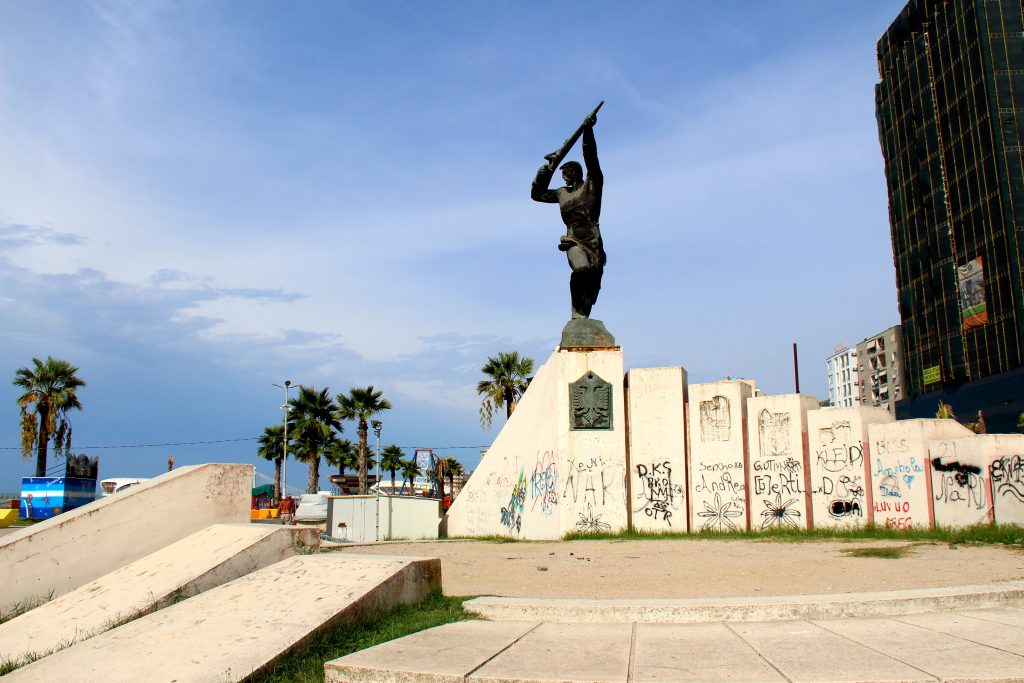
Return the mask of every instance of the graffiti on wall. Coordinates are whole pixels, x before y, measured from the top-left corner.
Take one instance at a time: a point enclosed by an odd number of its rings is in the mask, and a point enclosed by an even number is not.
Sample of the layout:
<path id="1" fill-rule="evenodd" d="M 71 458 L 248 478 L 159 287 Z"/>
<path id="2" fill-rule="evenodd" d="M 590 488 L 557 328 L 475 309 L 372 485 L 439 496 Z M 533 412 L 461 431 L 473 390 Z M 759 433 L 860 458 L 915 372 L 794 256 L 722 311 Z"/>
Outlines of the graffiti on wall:
<path id="1" fill-rule="evenodd" d="M 800 527 L 802 518 L 800 499 L 804 492 L 803 485 L 802 462 L 793 456 L 791 444 L 791 415 L 787 412 L 773 412 L 764 408 L 758 415 L 758 456 L 753 463 L 753 495 L 760 496 L 763 505 L 761 529 L 766 529 L 785 526 L 796 528 Z"/>
<path id="2" fill-rule="evenodd" d="M 607 531 L 612 527 L 605 521 L 610 517 L 617 517 L 616 510 L 625 510 L 621 490 L 623 486 L 623 471 L 607 466 L 602 457 L 595 455 L 586 454 L 568 458 L 566 462 L 566 479 L 562 489 L 562 503 L 572 505 L 580 520 L 576 524 L 577 530 L 586 532 Z"/>
<path id="3" fill-rule="evenodd" d="M 811 487 L 812 494 L 825 509 L 830 519 L 836 524 L 859 523 L 863 520 L 867 505 L 864 472 L 863 443 L 853 440 L 853 431 L 849 420 L 838 420 L 817 430 L 817 441 L 813 447 L 814 477 Z"/>
<path id="4" fill-rule="evenodd" d="M 1024 459 L 1019 455 L 998 457 L 990 463 L 990 474 L 993 487 L 993 496 L 998 497 L 1004 497 L 1013 499 L 1024 504 Z"/>
<path id="5" fill-rule="evenodd" d="M 671 527 L 673 515 L 677 514 L 685 500 L 683 487 L 672 480 L 672 469 L 670 461 L 663 461 L 636 465 L 636 475 L 639 482 L 635 497 L 639 504 L 633 513 L 642 513 L 654 521 L 662 521 Z"/>
<path id="6" fill-rule="evenodd" d="M 524 509 L 527 489 L 524 471 L 520 469 L 519 477 L 517 482 L 513 489 L 507 506 L 501 508 L 500 513 L 500 518 L 501 524 L 509 530 L 521 533 L 522 520 L 522 516 Z"/>
<path id="7" fill-rule="evenodd" d="M 933 494 L 936 502 L 955 505 L 977 511 L 987 509 L 989 501 L 988 483 L 982 475 L 981 467 L 960 462 L 956 455 L 956 444 L 944 441 L 937 443 L 936 454 L 931 461 L 933 472 Z M 935 483 L 935 476 L 939 479 L 937 487 Z"/>
<path id="8" fill-rule="evenodd" d="M 539 509 L 546 516 L 550 516 L 555 510 L 558 502 L 557 489 L 558 474 L 554 451 L 547 450 L 538 453 L 533 472 L 530 479 L 530 488 L 531 510 Z"/>
<path id="9" fill-rule="evenodd" d="M 721 395 L 716 395 L 707 401 L 699 401 L 699 418 L 701 438 L 702 442 L 720 442 L 729 441 L 731 420 L 729 399 Z"/>
<path id="10" fill-rule="evenodd" d="M 925 472 L 923 465 L 916 456 L 910 456 L 910 443 L 905 439 L 888 439 L 875 442 L 875 466 L 872 472 L 872 480 L 876 483 L 874 507 L 876 519 L 880 516 L 885 527 L 910 528 L 914 525 L 914 515 L 922 514 L 910 500 L 915 490 L 922 486 L 921 479 Z"/>

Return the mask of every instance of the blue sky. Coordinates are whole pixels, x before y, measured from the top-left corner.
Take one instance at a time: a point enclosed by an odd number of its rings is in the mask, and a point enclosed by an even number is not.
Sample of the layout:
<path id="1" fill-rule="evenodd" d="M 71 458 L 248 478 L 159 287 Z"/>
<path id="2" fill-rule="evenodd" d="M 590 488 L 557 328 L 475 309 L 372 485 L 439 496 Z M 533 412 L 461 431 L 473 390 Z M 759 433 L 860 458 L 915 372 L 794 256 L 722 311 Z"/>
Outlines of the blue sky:
<path id="1" fill-rule="evenodd" d="M 609 260 L 594 317 L 603 320 L 624 349 L 627 367 L 684 365 L 693 383 L 737 376 L 753 378 L 769 393 L 792 392 L 791 343 L 799 343 L 802 390 L 825 397 L 825 359 L 837 342 L 853 343 L 898 321 L 882 162 L 874 119 L 875 42 L 904 4 L 896 0 L 780 0 L 776 2 L 314 2 L 8 2 L 0 4 L 0 371 L 11 377 L 34 356 L 62 357 L 81 367 L 83 412 L 74 414 L 75 449 L 101 456 L 101 476 L 150 476 L 162 471 L 170 453 L 179 465 L 210 461 L 251 462 L 271 474 L 250 441 L 153 448 L 90 449 L 86 446 L 190 442 L 253 437 L 281 418 L 281 380 L 340 390 L 373 383 L 396 405 L 384 418 L 384 444 L 432 447 L 476 466 L 479 447 L 496 436 L 479 428 L 475 387 L 485 357 L 510 348 L 545 361 L 569 315 L 567 266 L 556 246 L 563 227 L 554 208 L 529 201 L 529 185 L 537 168 L 601 98 L 597 140 L 606 182 L 601 225 Z M 17 391 L 0 381 L 0 490 L 13 490 L 34 467 L 18 455 Z M 304 486 L 306 468 L 292 463 L 288 482 Z"/>

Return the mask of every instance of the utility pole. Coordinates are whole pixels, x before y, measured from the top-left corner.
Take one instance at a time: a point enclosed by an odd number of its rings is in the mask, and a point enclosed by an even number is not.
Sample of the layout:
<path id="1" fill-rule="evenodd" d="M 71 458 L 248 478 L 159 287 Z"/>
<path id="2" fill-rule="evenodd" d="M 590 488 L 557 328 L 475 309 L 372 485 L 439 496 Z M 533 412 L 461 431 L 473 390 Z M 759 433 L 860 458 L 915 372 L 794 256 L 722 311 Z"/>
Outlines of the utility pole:
<path id="1" fill-rule="evenodd" d="M 800 394 L 798 362 L 797 345 L 795 341 L 793 344 L 793 361 L 794 373 L 795 389 L 795 393 Z"/>
<path id="2" fill-rule="evenodd" d="M 376 504 L 376 523 L 377 531 L 375 540 L 380 541 L 380 496 L 381 474 L 381 456 L 380 441 L 382 429 L 382 422 L 374 419 L 371 423 L 376 439 L 376 496 L 375 500 Z M 390 515 L 389 517 L 389 527 L 390 525 Z"/>
<path id="3" fill-rule="evenodd" d="M 291 384 L 290 380 L 286 379 L 283 386 L 275 383 L 272 385 L 283 389 L 285 394 L 285 401 L 282 407 L 284 415 L 284 423 L 282 476 L 280 499 L 283 499 L 286 495 L 287 478 L 288 440 L 288 431 L 289 397 L 289 392 Z"/>

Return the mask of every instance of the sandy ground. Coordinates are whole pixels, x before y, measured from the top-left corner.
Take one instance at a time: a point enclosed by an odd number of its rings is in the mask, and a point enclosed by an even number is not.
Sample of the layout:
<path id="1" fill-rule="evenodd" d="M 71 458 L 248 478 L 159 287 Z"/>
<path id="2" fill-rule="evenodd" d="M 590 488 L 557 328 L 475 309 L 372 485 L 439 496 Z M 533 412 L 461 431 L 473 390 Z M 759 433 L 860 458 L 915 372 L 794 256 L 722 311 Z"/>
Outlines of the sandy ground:
<path id="1" fill-rule="evenodd" d="M 432 557 L 441 557 L 443 590 L 448 595 L 489 595 L 515 597 L 638 598 L 726 597 L 840 593 L 981 584 L 1024 578 L 1024 551 L 998 546 L 951 546 L 946 544 L 861 540 L 838 542 L 787 543 L 754 541 L 683 540 L 488 543 L 476 541 L 454 542 L 391 543 L 339 548 L 337 552 Z M 911 546 L 908 555 L 897 560 L 849 556 L 844 550 L 885 546 Z"/>

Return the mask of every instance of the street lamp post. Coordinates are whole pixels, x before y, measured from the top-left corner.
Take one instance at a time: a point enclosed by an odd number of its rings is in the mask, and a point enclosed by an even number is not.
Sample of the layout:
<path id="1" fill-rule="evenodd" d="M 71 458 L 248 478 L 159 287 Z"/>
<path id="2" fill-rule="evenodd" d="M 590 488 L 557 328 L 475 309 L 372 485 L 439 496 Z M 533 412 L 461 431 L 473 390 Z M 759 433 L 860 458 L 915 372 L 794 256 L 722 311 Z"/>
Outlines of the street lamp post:
<path id="1" fill-rule="evenodd" d="M 283 386 L 275 383 L 272 385 L 283 389 L 285 394 L 285 402 L 282 408 L 284 415 L 283 457 L 282 470 L 282 482 L 280 496 L 282 500 L 286 494 L 288 446 L 288 431 L 289 395 L 291 381 L 286 379 Z"/>
<path id="2" fill-rule="evenodd" d="M 376 439 L 376 496 L 375 500 L 376 504 L 376 528 L 377 526 L 376 540 L 380 541 L 380 495 L 381 473 L 381 459 L 380 440 L 382 429 L 382 422 L 374 419 L 371 423 Z M 390 516 L 389 518 L 389 526 L 390 524 Z"/>

